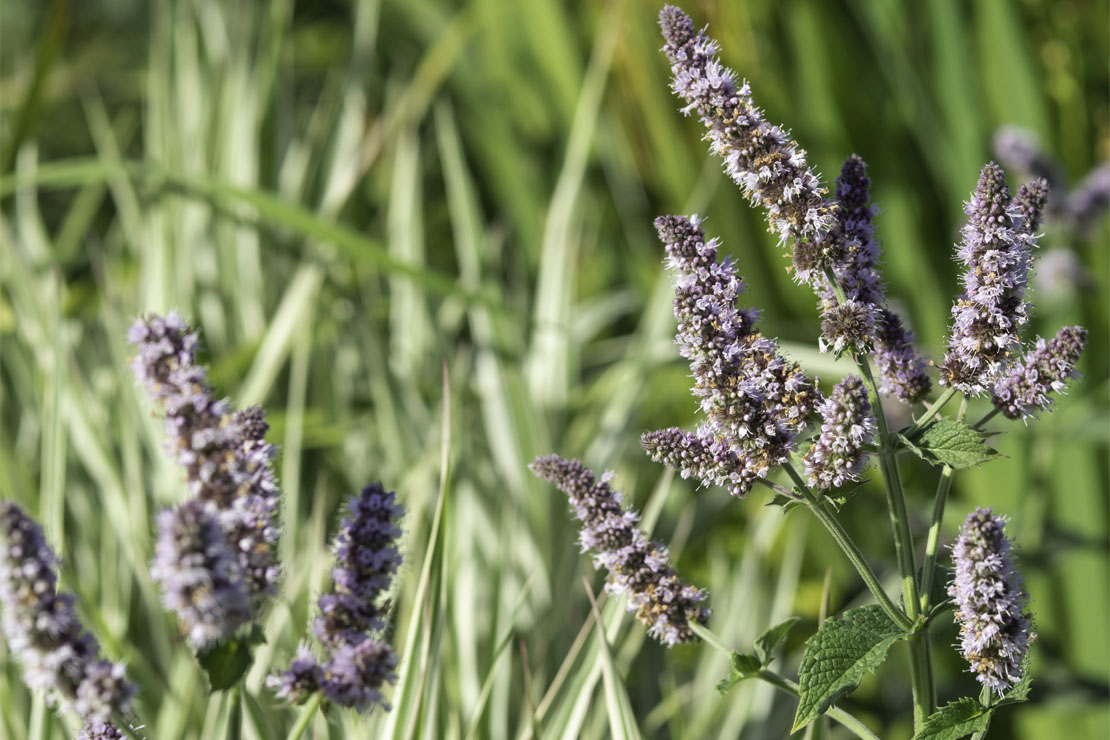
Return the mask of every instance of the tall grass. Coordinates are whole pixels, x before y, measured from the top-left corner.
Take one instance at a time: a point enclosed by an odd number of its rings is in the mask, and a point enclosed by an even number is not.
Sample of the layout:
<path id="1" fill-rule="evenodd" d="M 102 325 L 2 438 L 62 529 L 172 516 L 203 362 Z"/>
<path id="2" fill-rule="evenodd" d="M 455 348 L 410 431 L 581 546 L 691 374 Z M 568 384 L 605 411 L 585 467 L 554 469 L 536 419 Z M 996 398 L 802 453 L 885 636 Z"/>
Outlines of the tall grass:
<path id="1" fill-rule="evenodd" d="M 663 211 L 701 211 L 738 262 L 767 326 L 807 368 L 830 380 L 845 371 L 815 351 L 815 309 L 808 291 L 794 288 L 760 216 L 746 209 L 670 96 L 651 3 L 515 0 L 221 3 L 215 0 L 55 3 L 4 4 L 0 29 L 0 493 L 33 511 L 65 561 L 63 577 L 112 658 L 127 660 L 150 738 L 211 738 L 222 713 L 160 604 L 149 576 L 153 512 L 183 496 L 180 476 L 163 455 L 161 429 L 126 371 L 125 325 L 136 313 L 178 307 L 201 327 L 215 386 L 237 401 L 267 405 L 285 494 L 284 590 L 248 681 L 246 738 L 281 737 L 297 717 L 262 688 L 266 673 L 286 664 L 310 620 L 342 498 L 374 479 L 397 491 L 408 512 L 393 629 L 404 658 L 391 713 L 316 719 L 317 736 L 422 738 L 773 737 L 789 727 L 793 701 L 747 683 L 723 699 L 713 689 L 728 667 L 716 651 L 696 646 L 663 651 L 599 589 L 600 580 L 578 554 L 567 503 L 525 471 L 533 456 L 556 451 L 617 472 L 655 536 L 669 542 L 684 572 L 710 591 L 714 632 L 743 648 L 768 624 L 796 613 L 810 620 L 866 596 L 827 538 L 798 516 L 673 480 L 637 450 L 641 430 L 693 420 L 685 368 L 673 347 L 669 284 L 649 221 Z M 697 18 L 707 20 L 774 120 L 786 121 L 826 175 L 854 150 L 871 163 L 889 283 L 933 357 L 940 356 L 955 279 L 950 247 L 994 128 L 1011 122 L 1031 128 L 1075 180 L 1109 153 L 1106 7 L 1076 2 L 932 1 L 912 6 L 841 0 L 833 2 L 698 3 Z M 949 537 L 968 508 L 982 502 L 1012 514 L 1038 622 L 1033 702 L 996 722 L 997 736 L 1099 738 L 1110 706 L 1108 467 L 1108 232 L 1105 220 L 1088 246 L 1049 232 L 1047 242 L 1076 249 L 1091 278 L 1088 287 L 1040 304 L 1037 332 L 1081 322 L 1092 332 L 1082 382 L 1043 423 L 1012 427 L 996 444 L 1011 460 L 959 476 L 945 529 Z M 72 737 L 75 729 L 32 697 L 0 646 L 0 735 L 18 740 Z M 852 707 L 885 737 L 909 736 L 880 674 L 852 697 Z M 866 527 L 883 504 L 871 486 L 848 506 L 849 527 L 875 552 L 884 533 Z M 933 480 L 920 468 L 909 486 L 918 532 Z M 953 677 L 961 665 L 942 630 L 935 657 Z M 966 675 L 940 687 L 941 700 L 972 691 Z M 800 644 L 788 644 L 787 671 L 800 659 Z"/>

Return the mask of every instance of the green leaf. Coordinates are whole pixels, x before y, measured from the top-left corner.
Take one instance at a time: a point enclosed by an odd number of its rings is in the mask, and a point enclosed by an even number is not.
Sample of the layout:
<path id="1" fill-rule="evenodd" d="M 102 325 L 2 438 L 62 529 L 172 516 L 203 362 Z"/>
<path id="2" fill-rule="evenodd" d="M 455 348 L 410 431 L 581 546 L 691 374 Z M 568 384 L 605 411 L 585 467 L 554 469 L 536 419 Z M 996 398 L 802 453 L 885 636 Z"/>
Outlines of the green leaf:
<path id="1" fill-rule="evenodd" d="M 211 691 L 225 690 L 235 685 L 246 673 L 252 664 L 252 650 L 254 646 L 265 641 L 264 636 L 256 624 L 249 633 L 241 634 L 231 639 L 220 642 L 210 649 L 198 652 L 198 662 L 208 677 Z"/>
<path id="2" fill-rule="evenodd" d="M 1031 673 L 1029 669 L 1029 654 L 1027 653 L 1023 661 L 1022 668 L 1022 680 L 1017 684 L 999 701 L 994 704 L 992 708 L 1013 704 L 1021 703 L 1027 701 L 1031 688 L 1032 680 Z"/>
<path id="3" fill-rule="evenodd" d="M 962 698 L 939 709 L 928 717 L 920 730 L 913 736 L 912 740 L 957 740 L 973 733 L 985 730 L 989 726 L 992 709 L 983 707 L 978 701 L 970 698 Z"/>
<path id="4" fill-rule="evenodd" d="M 942 419 L 931 423 L 912 439 L 900 434 L 895 435 L 897 442 L 927 462 L 934 465 L 947 465 L 957 470 L 975 466 L 1003 456 L 985 443 L 985 434 L 955 420 Z"/>
<path id="5" fill-rule="evenodd" d="M 792 617 L 765 631 L 755 642 L 755 651 L 761 663 L 761 667 L 765 667 L 773 661 L 773 654 L 783 643 L 791 630 L 800 618 Z"/>
<path id="6" fill-rule="evenodd" d="M 864 675 L 878 667 L 884 660 L 891 645 L 906 636 L 877 604 L 847 611 L 839 617 L 825 621 L 815 635 L 808 640 L 799 673 L 799 705 L 792 732 L 797 731 L 827 711 L 838 698 L 851 692 L 858 686 Z"/>
<path id="7" fill-rule="evenodd" d="M 718 683 L 716 687 L 719 693 L 723 695 L 729 691 L 736 685 L 744 680 L 757 676 L 764 664 L 759 657 L 748 653 L 733 652 L 732 657 L 732 668 L 729 675 Z"/>

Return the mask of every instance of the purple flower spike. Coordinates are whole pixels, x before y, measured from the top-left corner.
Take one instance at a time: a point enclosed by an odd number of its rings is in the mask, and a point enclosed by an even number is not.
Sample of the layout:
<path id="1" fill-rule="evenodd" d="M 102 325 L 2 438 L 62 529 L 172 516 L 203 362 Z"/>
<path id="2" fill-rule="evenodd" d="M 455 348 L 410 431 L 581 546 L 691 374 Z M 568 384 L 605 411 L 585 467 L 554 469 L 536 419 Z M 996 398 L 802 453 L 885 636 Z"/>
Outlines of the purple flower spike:
<path id="1" fill-rule="evenodd" d="M 391 707 L 382 694 L 380 689 L 387 683 L 392 684 L 396 679 L 397 657 L 391 645 L 371 639 L 366 639 L 358 643 L 339 646 L 325 669 L 325 678 L 322 689 L 325 697 L 336 704 L 363 712 L 379 706 L 385 711 L 389 711 Z"/>
<path id="2" fill-rule="evenodd" d="M 387 591 L 402 560 L 395 543 L 401 532 L 397 522 L 403 513 L 403 508 L 395 504 L 395 492 L 385 490 L 379 483 L 367 487 L 349 503 L 349 516 L 344 519 L 334 545 L 335 565 L 331 572 L 333 585 L 331 591 L 319 598 L 321 615 L 315 622 L 315 633 L 323 645 L 331 647 L 360 641 L 366 632 L 381 630 L 384 625 L 382 619 L 388 611 L 389 603 L 379 603 L 381 596 Z"/>
<path id="3" fill-rule="evenodd" d="M 673 91 L 686 102 L 683 114 L 697 113 L 706 127 L 711 151 L 723 159 L 725 171 L 734 180 L 751 203 L 764 209 L 771 227 L 784 245 L 794 239 L 796 249 L 804 251 L 794 259 L 798 279 L 809 281 L 824 279 L 819 268 L 824 262 L 825 234 L 833 224 L 832 209 L 825 200 L 819 179 L 807 164 L 806 155 L 783 129 L 766 121 L 762 111 L 753 104 L 748 84 L 737 87 L 735 74 L 719 62 L 717 43 L 695 27 L 693 22 L 681 9 L 666 5 L 660 12 L 659 21 L 665 43 L 663 49 L 671 65 Z"/>
<path id="4" fill-rule="evenodd" d="M 636 512 L 622 507 L 620 493 L 609 487 L 607 475 L 597 480 L 592 472 L 576 460 L 567 460 L 555 455 L 536 459 L 529 467 L 535 475 L 555 485 L 567 495 L 582 525 L 580 540 L 583 550 L 594 549 L 594 566 L 609 571 L 607 590 L 628 597 L 628 611 L 636 611 L 638 620 L 647 625 L 651 636 L 667 646 L 696 640 L 687 620 L 707 624 L 710 609 L 699 605 L 707 596 L 703 590 L 682 583 L 669 561 L 669 554 L 665 547 L 649 540 L 637 525 L 639 517 Z"/>
<path id="5" fill-rule="evenodd" d="M 1043 179 L 1038 179 L 1022 185 L 1014 196 L 1015 218 L 1015 226 L 1019 222 L 1022 231 L 1030 235 L 1035 235 L 1044 219 L 1046 205 L 1048 200 L 1049 187 L 1047 181 Z"/>
<path id="6" fill-rule="evenodd" d="M 966 267 L 963 279 L 964 291 L 952 308 L 953 324 L 947 352 L 941 370 L 942 383 L 970 395 L 980 395 L 989 389 L 1009 362 L 1015 348 L 1019 346 L 1019 329 L 1028 321 L 1028 304 L 1023 300 L 1035 237 L 1027 231 L 1019 208 L 1012 204 L 1004 173 L 995 163 L 983 167 L 977 188 L 964 209 L 970 218 L 962 230 L 963 241 L 956 254 Z"/>
<path id="7" fill-rule="evenodd" d="M 1087 331 L 1082 326 L 1063 327 L 1049 343 L 1038 337 L 1034 351 L 1030 352 L 1003 377 L 995 384 L 992 399 L 996 408 L 1009 419 L 1027 419 L 1037 412 L 1050 409 L 1053 402 L 1051 394 L 1063 392 L 1069 379 L 1077 377 L 1076 365 L 1085 346 Z"/>
<path id="8" fill-rule="evenodd" d="M 235 578 L 242 578 L 252 612 L 257 612 L 276 591 L 280 570 L 277 559 L 279 489 L 271 466 L 274 447 L 263 440 L 267 427 L 263 411 L 256 406 L 235 413 L 226 400 L 217 400 L 207 382 L 206 370 L 194 361 L 199 338 L 174 311 L 162 318 L 157 316 L 137 320 L 130 329 L 128 339 L 139 348 L 131 363 L 133 372 L 165 414 L 164 426 L 169 437 L 169 451 L 184 469 L 189 490 L 195 498 L 210 504 L 229 547 L 239 562 Z"/>
<path id="9" fill-rule="evenodd" d="M 932 384 L 926 370 L 928 363 L 915 349 L 913 332 L 905 327 L 900 316 L 892 310 L 883 309 L 880 314 L 878 341 L 875 348 L 875 357 L 881 376 L 880 393 L 892 396 L 907 404 L 915 403 L 925 398 Z"/>
<path id="10" fill-rule="evenodd" d="M 74 607 L 74 596 L 57 590 L 58 559 L 46 542 L 41 528 L 13 502 L 0 502 L 0 600 L 3 630 L 13 655 L 22 666 L 28 686 L 45 692 L 49 702 L 71 710 L 88 722 L 105 723 L 116 713 L 127 713 L 136 688 L 126 680 L 123 667 L 98 659 L 99 647 L 94 637 L 82 628 Z"/>
<path id="11" fill-rule="evenodd" d="M 796 436 L 804 427 L 818 397 L 813 380 L 807 377 L 796 363 L 789 363 L 778 353 L 778 344 L 753 328 L 759 314 L 752 309 L 738 309 L 735 302 L 744 288 L 731 261 L 718 259 L 718 241 L 706 241 L 698 218 L 668 215 L 657 219 L 655 225 L 667 252 L 666 265 L 677 273 L 674 306 L 678 327 L 676 339 L 681 355 L 689 360 L 694 382 L 693 392 L 707 420 L 699 436 L 713 449 L 724 467 L 712 475 L 697 474 L 703 480 L 728 478 L 731 492 L 743 496 L 757 477 L 763 477 L 788 458 Z M 660 448 L 657 459 L 678 460 Z M 687 463 L 681 469 L 694 470 Z"/>
<path id="12" fill-rule="evenodd" d="M 956 572 L 947 590 L 956 605 L 955 618 L 960 627 L 961 651 L 979 681 L 1000 695 L 1021 680 L 1025 655 L 1036 636 L 1031 629 L 1031 620 L 1026 608 L 1028 598 L 1022 587 L 1022 578 L 1015 568 L 1011 542 L 1004 534 L 1005 518 L 993 515 L 989 508 L 978 508 L 967 517 L 952 551 Z"/>
<path id="13" fill-rule="evenodd" d="M 160 513 L 157 521 L 159 533 L 150 574 L 161 588 L 164 606 L 176 614 L 182 629 L 191 644 L 198 649 L 208 648 L 218 641 L 229 637 L 241 626 L 250 621 L 251 615 L 238 561 L 230 550 L 218 524 L 217 515 L 206 502 L 194 499 Z"/>
<path id="14" fill-rule="evenodd" d="M 1071 219 L 1080 235 L 1086 238 L 1100 218 L 1104 216 L 1110 207 L 1110 163 L 1105 163 L 1092 171 L 1072 192 L 1068 197 L 1066 204 L 1067 215 Z"/>
<path id="15" fill-rule="evenodd" d="M 296 703 L 301 703 L 314 693 L 320 690 L 325 680 L 325 674 L 316 657 L 307 645 L 302 644 L 298 649 L 297 653 L 289 668 L 283 674 L 268 676 L 266 682 L 268 687 L 274 689 L 277 697 Z"/>
<path id="16" fill-rule="evenodd" d="M 862 380 L 855 376 L 848 376 L 835 386 L 831 396 L 819 408 L 823 420 L 820 436 L 804 457 L 810 484 L 821 489 L 837 488 L 848 482 L 860 480 L 860 473 L 866 464 L 867 456 L 864 446 L 872 441 L 876 427 L 868 399 L 867 390 Z"/>
<path id="17" fill-rule="evenodd" d="M 727 445 L 709 437 L 672 427 L 645 433 L 641 438 L 642 446 L 652 459 L 676 470 L 684 478 L 695 478 L 706 486 L 725 486 L 733 496 L 744 497 L 750 490 L 753 482 L 742 461 Z"/>

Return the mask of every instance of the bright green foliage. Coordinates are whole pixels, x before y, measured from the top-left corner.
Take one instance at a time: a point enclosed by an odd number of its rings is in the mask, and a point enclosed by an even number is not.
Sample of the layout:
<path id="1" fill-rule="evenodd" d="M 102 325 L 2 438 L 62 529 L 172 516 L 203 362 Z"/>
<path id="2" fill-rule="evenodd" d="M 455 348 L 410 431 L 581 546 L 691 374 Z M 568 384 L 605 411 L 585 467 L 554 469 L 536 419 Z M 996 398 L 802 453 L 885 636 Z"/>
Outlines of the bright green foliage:
<path id="1" fill-rule="evenodd" d="M 958 470 L 976 466 L 1003 456 L 986 444 L 983 433 L 955 420 L 943 419 L 929 424 L 912 440 L 903 435 L 897 435 L 898 440 L 908 449 L 922 459 L 934 465 L 946 465 Z"/>

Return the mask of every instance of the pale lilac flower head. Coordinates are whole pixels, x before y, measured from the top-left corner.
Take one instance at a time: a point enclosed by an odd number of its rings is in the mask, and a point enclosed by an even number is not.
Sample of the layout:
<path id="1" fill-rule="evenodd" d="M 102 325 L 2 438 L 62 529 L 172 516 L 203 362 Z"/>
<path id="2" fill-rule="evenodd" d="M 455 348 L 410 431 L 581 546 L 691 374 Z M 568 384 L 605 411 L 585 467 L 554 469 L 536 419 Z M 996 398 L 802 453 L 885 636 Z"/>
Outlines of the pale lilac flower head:
<path id="1" fill-rule="evenodd" d="M 97 640 L 80 625 L 74 606 L 74 596 L 57 590 L 58 559 L 46 542 L 41 528 L 14 503 L 0 501 L 0 604 L 3 630 L 13 655 L 22 666 L 25 679 L 31 688 L 44 691 L 50 704 L 59 704 L 91 722 L 107 722 L 114 713 L 127 713 L 136 688 L 126 680 L 123 667 L 99 659 Z"/>
<path id="2" fill-rule="evenodd" d="M 395 494 L 378 483 L 365 487 L 359 496 L 352 498 L 348 505 L 349 514 L 342 522 L 334 545 L 335 567 L 331 570 L 332 590 L 319 598 L 320 616 L 315 623 L 315 634 L 326 647 L 357 642 L 368 632 L 384 628 L 383 618 L 388 611 L 389 603 L 381 603 L 381 597 L 387 592 L 402 559 L 395 543 L 402 532 L 397 524 L 404 510 L 395 503 Z"/>
<path id="3" fill-rule="evenodd" d="M 809 281 L 821 279 L 819 254 L 827 248 L 825 237 L 833 222 L 830 205 L 825 201 L 819 179 L 809 166 L 804 153 L 783 129 L 766 121 L 762 111 L 752 103 L 749 85 L 737 86 L 734 73 L 719 61 L 717 43 L 695 27 L 689 16 L 676 7 L 666 6 L 660 11 L 659 22 L 665 43 L 663 49 L 671 65 L 673 91 L 685 101 L 684 114 L 697 113 L 706 127 L 711 151 L 723 159 L 726 172 L 739 186 L 749 202 L 765 209 L 771 227 L 784 245 L 793 239 L 806 267 L 798 271 L 797 278 Z"/>
<path id="4" fill-rule="evenodd" d="M 953 323 L 947 351 L 941 370 L 942 383 L 970 395 L 979 395 L 988 390 L 1010 361 L 1014 350 L 1020 345 L 1019 330 L 1028 321 L 1028 307 L 1024 295 L 1035 237 L 1026 230 L 1020 209 L 1012 204 L 1004 172 L 993 162 L 983 168 L 978 185 L 965 210 L 969 218 L 962 231 L 963 239 L 956 255 L 964 265 L 963 292 L 952 308 Z"/>
<path id="5" fill-rule="evenodd" d="M 708 596 L 703 590 L 682 583 L 669 560 L 669 553 L 665 547 L 648 539 L 637 524 L 639 517 L 636 512 L 622 506 L 620 493 L 609 486 L 607 475 L 597 480 L 593 473 L 579 462 L 552 455 L 536 459 L 529 466 L 534 474 L 561 489 L 568 497 L 582 525 L 580 540 L 583 550 L 594 550 L 594 566 L 609 571 L 608 591 L 627 596 L 629 611 L 635 611 L 639 620 L 646 625 L 651 636 L 668 646 L 696 639 L 687 620 L 704 624 L 708 621 L 709 609 L 699 604 Z"/>
<path id="6" fill-rule="evenodd" d="M 192 499 L 172 508 L 164 510 L 157 516 L 158 534 L 151 570 L 152 579 L 160 586 L 165 607 L 176 614 L 182 630 L 192 645 L 198 649 L 208 648 L 218 641 L 231 637 L 239 627 L 250 621 L 251 614 L 238 560 L 230 549 L 220 528 L 213 505 L 198 499 Z"/>
<path id="7" fill-rule="evenodd" d="M 1039 411 L 1050 409 L 1053 403 L 1052 394 L 1063 392 L 1069 379 L 1079 376 L 1076 367 L 1086 342 L 1087 332 L 1082 326 L 1063 327 L 1053 339 L 1047 342 L 1043 338 L 1037 337 L 1035 349 L 1027 354 L 1020 363 L 1016 363 L 994 386 L 992 399 L 995 406 L 1005 417 L 1012 419 L 1027 419 Z"/>
<path id="8" fill-rule="evenodd" d="M 685 479 L 694 478 L 706 486 L 724 486 L 733 495 L 740 497 L 746 496 L 753 484 L 752 473 L 734 451 L 724 442 L 714 438 L 707 433 L 692 433 L 673 427 L 644 433 L 641 438 L 642 445 L 653 461 L 667 465 L 677 471 Z"/>
<path id="9" fill-rule="evenodd" d="M 279 489 L 272 468 L 273 446 L 263 441 L 267 427 L 262 410 L 255 406 L 236 413 L 225 400 L 217 400 L 207 382 L 206 370 L 194 361 L 199 338 L 175 311 L 163 317 L 153 316 L 136 320 L 127 337 L 139 350 L 131 363 L 134 374 L 163 411 L 170 452 L 185 471 L 188 487 L 193 496 L 212 505 L 224 537 L 239 562 L 238 577 L 243 579 L 252 611 L 257 612 L 276 591 L 280 570 L 277 559 Z"/>
<path id="10" fill-rule="evenodd" d="M 324 696 L 330 701 L 338 705 L 364 712 L 378 706 L 387 712 L 391 708 L 380 690 L 387 684 L 392 684 L 396 679 L 395 671 L 397 663 L 397 657 L 391 645 L 368 638 L 356 644 L 346 644 L 338 647 L 325 667 L 325 676 L 322 688 Z"/>
<path id="11" fill-rule="evenodd" d="M 805 455 L 805 465 L 810 484 L 819 489 L 837 488 L 849 482 L 860 480 L 860 475 L 867 462 L 867 451 L 863 448 L 873 440 L 876 427 L 865 385 L 859 377 L 850 375 L 836 385 L 832 393 L 818 408 L 822 418 L 821 434 Z"/>
<path id="12" fill-rule="evenodd" d="M 880 313 L 878 337 L 874 355 L 881 375 L 880 392 L 885 396 L 892 396 L 907 404 L 915 403 L 925 398 L 932 384 L 927 372 L 928 363 L 915 349 L 913 332 L 905 326 L 899 314 L 885 307 Z"/>
<path id="13" fill-rule="evenodd" d="M 744 288 L 729 258 L 718 259 L 718 240 L 706 241 L 698 218 L 671 215 L 658 218 L 654 223 L 667 252 L 666 265 L 677 273 L 674 306 L 678 325 L 676 339 L 681 355 L 689 360 L 694 383 L 693 390 L 706 421 L 698 436 L 719 455 L 718 473 L 701 479 L 728 477 L 733 494 L 745 494 L 752 483 L 788 458 L 795 436 L 804 428 L 818 396 L 813 380 L 806 376 L 797 364 L 786 361 L 778 351 L 778 344 L 753 328 L 759 315 L 752 309 L 738 309 L 735 302 Z M 669 459 L 669 455 L 660 450 L 658 459 Z"/>
<path id="14" fill-rule="evenodd" d="M 961 652 L 980 682 L 1000 695 L 1021 680 L 1024 660 L 1030 644 L 1035 638 L 1026 605 L 1028 600 L 1020 574 L 1016 571 L 1011 542 L 1004 534 L 1005 518 L 993 515 L 989 508 L 979 508 L 967 516 L 953 550 L 955 573 L 947 591 L 955 604 L 955 619 L 960 628 Z"/>

